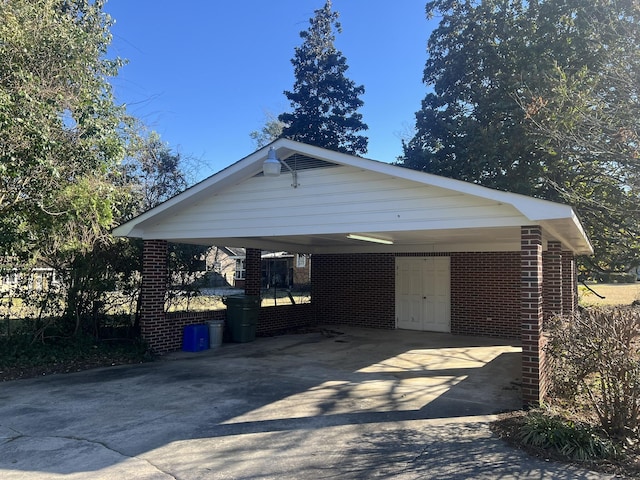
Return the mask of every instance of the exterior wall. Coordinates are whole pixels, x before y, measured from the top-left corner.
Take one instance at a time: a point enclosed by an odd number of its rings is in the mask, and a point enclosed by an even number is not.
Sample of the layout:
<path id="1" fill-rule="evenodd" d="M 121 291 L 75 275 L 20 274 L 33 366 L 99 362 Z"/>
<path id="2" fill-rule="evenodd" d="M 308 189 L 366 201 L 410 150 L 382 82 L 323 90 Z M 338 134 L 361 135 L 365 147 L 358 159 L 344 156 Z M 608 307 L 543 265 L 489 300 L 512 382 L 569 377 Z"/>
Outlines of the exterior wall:
<path id="1" fill-rule="evenodd" d="M 543 277 L 542 232 L 539 226 L 521 227 L 521 309 L 522 347 L 522 397 L 525 405 L 535 405 L 543 401 L 547 388 L 547 378 L 545 366 L 545 338 L 543 334 Z"/>
<path id="2" fill-rule="evenodd" d="M 451 253 L 451 328 L 453 334 L 487 336 L 494 337 L 520 339 L 520 252 L 493 252 L 491 253 Z"/>
<path id="3" fill-rule="evenodd" d="M 329 255 L 313 255 L 312 284 L 312 303 L 315 307 L 315 313 L 318 324 L 338 324 L 386 329 L 395 329 L 395 262 L 393 254 L 333 254 Z"/>
<path id="4" fill-rule="evenodd" d="M 543 252 L 543 309 L 545 319 L 563 313 L 563 273 L 562 246 L 560 242 L 548 241 L 547 251 Z"/>
<path id="5" fill-rule="evenodd" d="M 226 320 L 226 308 L 221 310 L 200 312 L 176 312 L 166 313 L 163 320 L 155 322 L 153 335 L 148 337 L 147 341 L 154 353 L 161 354 L 182 349 L 183 330 L 186 325 L 203 324 L 213 320 Z M 303 327 L 313 327 L 315 323 L 312 304 L 302 304 L 300 305 L 287 305 L 261 308 L 256 329 L 256 336 L 269 336 L 282 333 L 292 329 Z"/>
<path id="6" fill-rule="evenodd" d="M 570 314 L 574 313 L 577 307 L 578 303 L 577 275 L 576 268 L 575 257 L 573 253 L 569 251 L 562 251 L 562 273 L 563 283 L 562 298 L 563 314 Z"/>
<path id="7" fill-rule="evenodd" d="M 144 225 L 145 237 L 172 238 L 178 231 L 193 238 L 210 238 L 213 224 L 218 238 L 243 238 L 249 230 L 253 236 L 270 236 L 309 235 L 310 231 L 341 232 L 348 224 L 350 231 L 368 232 L 385 222 L 393 222 L 394 228 L 403 231 L 451 228 L 467 228 L 489 223 L 497 225 L 521 225 L 523 215 L 507 201 L 503 202 L 470 194 L 450 195 L 453 189 L 448 180 L 443 180 L 444 187 L 425 184 L 427 179 L 418 172 L 411 172 L 405 169 L 393 169 L 398 175 L 377 172 L 359 167 L 345 165 L 328 168 L 318 168 L 299 171 L 299 181 L 304 188 L 292 188 L 290 174 L 273 177 L 255 176 L 243 179 L 238 183 L 215 191 L 216 195 L 202 195 L 199 200 L 179 209 L 180 214 L 166 217 L 160 222 L 150 222 Z M 416 179 L 404 179 L 401 174 L 408 174 Z M 373 161 L 370 166 L 377 168 L 381 165 Z M 468 187 L 483 192 L 479 186 Z M 382 166 L 386 171 L 390 165 Z M 512 198 L 504 192 L 505 198 Z"/>
<path id="8" fill-rule="evenodd" d="M 225 320 L 226 310 L 218 310 L 216 311 L 192 312 L 176 312 L 166 313 L 164 321 L 157 325 L 155 339 L 153 349 L 154 353 L 165 353 L 182 349 L 183 330 L 186 325 L 203 324 L 213 320 Z"/>
<path id="9" fill-rule="evenodd" d="M 313 305 L 309 303 L 310 304 L 286 305 L 260 308 L 256 332 L 256 336 L 268 336 L 285 332 L 291 329 L 303 327 L 311 327 L 316 325 L 313 309 Z"/>
<path id="10" fill-rule="evenodd" d="M 164 309 L 164 305 L 168 279 L 167 264 L 167 255 L 168 245 L 166 241 L 160 240 L 145 240 L 143 244 L 143 258 L 141 295 L 141 334 L 151 350 L 156 353 L 162 353 L 168 351 L 164 345 L 174 340 L 165 338 L 168 333 L 164 328 L 166 321 Z"/>
<path id="11" fill-rule="evenodd" d="M 314 255 L 312 275 L 312 302 L 315 307 L 317 323 L 322 324 L 340 324 L 380 328 L 395 328 L 395 254 L 390 254 Z M 436 254 L 451 257 L 451 317 L 452 333 L 464 335 L 476 335 L 520 339 L 520 252 L 503 252 L 499 253 L 468 253 Z M 433 253 L 414 253 L 401 256 L 429 256 Z"/>
<path id="12" fill-rule="evenodd" d="M 244 283 L 245 294 L 249 296 L 260 296 L 261 288 L 261 278 L 262 274 L 261 261 L 261 250 L 249 248 L 250 249 L 246 249 L 245 266 L 245 285 Z"/>

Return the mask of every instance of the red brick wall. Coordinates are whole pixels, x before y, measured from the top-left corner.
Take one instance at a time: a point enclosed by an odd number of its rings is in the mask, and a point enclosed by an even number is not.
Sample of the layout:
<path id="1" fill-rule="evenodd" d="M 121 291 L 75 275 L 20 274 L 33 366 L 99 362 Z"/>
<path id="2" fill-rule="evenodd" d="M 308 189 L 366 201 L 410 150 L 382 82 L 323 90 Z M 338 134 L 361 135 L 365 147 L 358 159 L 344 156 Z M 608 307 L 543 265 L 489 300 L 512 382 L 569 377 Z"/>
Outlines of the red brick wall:
<path id="1" fill-rule="evenodd" d="M 217 311 L 191 312 L 171 312 L 165 314 L 165 321 L 157 326 L 152 348 L 155 353 L 163 353 L 180 350 L 182 350 L 183 330 L 186 325 L 205 324 L 209 321 L 214 320 L 225 320 L 225 310 L 219 310 Z"/>
<path id="2" fill-rule="evenodd" d="M 395 260 L 393 254 L 341 254 L 321 255 L 315 254 L 313 258 L 312 279 L 312 303 L 315 307 L 316 321 L 320 324 L 339 324 L 389 329 L 395 328 Z"/>
<path id="3" fill-rule="evenodd" d="M 563 279 L 562 300 L 563 314 L 571 314 L 575 312 L 578 300 L 577 279 L 575 260 L 574 252 L 566 251 L 562 251 L 562 273 Z"/>
<path id="4" fill-rule="evenodd" d="M 562 314 L 563 310 L 563 275 L 562 246 L 560 242 L 554 241 L 548 241 L 547 251 L 544 251 L 542 255 L 543 261 L 543 309 L 545 318 L 549 318 L 557 314 Z"/>
<path id="5" fill-rule="evenodd" d="M 521 227 L 521 267 L 522 271 L 521 282 L 522 376 L 522 395 L 524 404 L 535 405 L 542 401 L 546 393 L 547 385 L 546 378 L 543 327 L 543 290 L 542 237 L 541 228 L 537 226 Z"/>
<path id="6" fill-rule="evenodd" d="M 141 336 L 148 344 L 153 352 L 162 353 L 166 351 L 164 344 L 172 341 L 167 338 L 163 329 L 165 322 L 164 306 L 168 275 L 167 268 L 167 253 L 168 245 L 166 241 L 160 240 L 144 240 L 143 247 L 143 256 L 141 298 Z"/>
<path id="7" fill-rule="evenodd" d="M 293 282 L 295 286 L 307 285 L 311 282 L 311 255 L 295 254 L 293 260 Z M 305 255 L 305 267 L 298 267 L 297 264 L 298 259 L 298 255 Z"/>
<path id="8" fill-rule="evenodd" d="M 261 249 L 246 248 L 245 265 L 245 280 L 244 287 L 246 295 L 255 296 L 260 296 L 262 271 L 261 256 Z"/>
<path id="9" fill-rule="evenodd" d="M 319 324 L 341 324 L 379 328 L 395 328 L 395 254 L 365 254 L 345 255 L 313 255 L 314 266 L 312 272 L 312 296 L 316 311 L 316 319 Z M 498 253 L 467 253 L 437 254 L 451 257 L 451 317 L 452 334 L 492 336 L 506 338 L 520 338 L 520 252 L 502 252 Z M 423 253 L 412 253 L 401 256 L 427 256 L 435 254 Z"/>
<path id="10" fill-rule="evenodd" d="M 174 312 L 166 313 L 164 319 L 154 323 L 154 333 L 146 339 L 149 345 L 155 353 L 160 354 L 182 349 L 183 330 L 186 325 L 203 324 L 213 320 L 226 320 L 226 309 L 221 310 L 198 312 Z M 289 305 L 266 307 L 260 309 L 256 331 L 257 336 L 268 336 L 285 332 L 298 327 L 310 327 L 315 325 L 312 304 L 302 304 L 298 305 Z"/>
<path id="11" fill-rule="evenodd" d="M 261 308 L 259 314 L 256 332 L 257 336 L 268 336 L 288 331 L 294 328 L 303 327 L 310 327 L 315 325 L 315 318 L 313 312 L 313 305 L 310 303 L 307 304 L 274 306 Z"/>
<path id="12" fill-rule="evenodd" d="M 480 253 L 451 253 L 451 329 L 453 334 L 487 336 L 520 339 L 520 252 L 484 252 Z"/>

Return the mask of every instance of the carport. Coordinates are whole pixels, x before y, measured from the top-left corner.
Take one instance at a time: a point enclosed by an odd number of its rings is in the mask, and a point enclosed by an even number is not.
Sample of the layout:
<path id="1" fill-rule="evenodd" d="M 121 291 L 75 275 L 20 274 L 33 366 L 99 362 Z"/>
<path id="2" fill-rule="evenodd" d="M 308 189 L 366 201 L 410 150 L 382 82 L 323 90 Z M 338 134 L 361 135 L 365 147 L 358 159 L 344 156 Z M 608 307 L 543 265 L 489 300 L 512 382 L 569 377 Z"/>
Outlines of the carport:
<path id="1" fill-rule="evenodd" d="M 281 138 L 114 230 L 115 235 L 144 239 L 142 310 L 142 330 L 145 338 L 156 352 L 175 350 L 178 327 L 203 317 L 193 314 L 169 315 L 164 312 L 167 242 L 246 247 L 246 293 L 252 296 L 260 293 L 260 250 L 312 254 L 312 305 L 261 309 L 260 326 L 265 332 L 292 325 L 342 324 L 387 329 L 395 328 L 514 339 L 522 344 L 523 402 L 536 404 L 546 392 L 543 323 L 545 316 L 574 311 L 577 299 L 575 256 L 593 251 L 580 223 L 570 206 L 486 188 L 287 140 Z"/>

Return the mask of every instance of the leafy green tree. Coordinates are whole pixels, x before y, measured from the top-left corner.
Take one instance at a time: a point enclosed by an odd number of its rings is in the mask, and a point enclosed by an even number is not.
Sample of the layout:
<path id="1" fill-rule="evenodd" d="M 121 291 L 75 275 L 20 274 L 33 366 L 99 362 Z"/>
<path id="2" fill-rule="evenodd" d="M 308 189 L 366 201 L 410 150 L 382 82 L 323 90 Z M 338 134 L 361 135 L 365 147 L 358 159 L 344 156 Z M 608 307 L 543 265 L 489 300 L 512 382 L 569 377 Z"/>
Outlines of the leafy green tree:
<path id="1" fill-rule="evenodd" d="M 364 104 L 360 97 L 364 92 L 364 86 L 358 86 L 344 75 L 348 67 L 344 55 L 334 47 L 335 32 L 341 33 L 337 12 L 332 11 L 331 1 L 327 0 L 323 8 L 316 10 L 308 29 L 299 33 L 304 43 L 295 49 L 294 57 L 291 61 L 294 67 L 295 82 L 292 90 L 284 92 L 292 107 L 293 112 L 281 114 L 278 119 L 286 125 L 281 134 L 287 138 L 338 151 L 356 155 L 367 153 L 368 138 L 358 133 L 368 129 L 357 110 Z"/>
<path id="2" fill-rule="evenodd" d="M 112 20 L 104 13 L 102 0 L 0 0 L 0 256 L 0 270 L 18 268 L 24 273 L 25 289 L 18 293 L 38 316 L 36 338 L 43 339 L 54 323 L 62 335 L 86 333 L 97 335 L 100 317 L 116 290 L 135 294 L 140 277 L 141 241 L 113 238 L 110 232 L 114 225 L 156 205 L 187 187 L 182 156 L 171 151 L 156 134 L 148 134 L 115 103 L 109 82 L 124 62 L 106 58 Z M 55 271 L 60 285 L 49 283 L 44 291 L 34 292 L 28 282 L 35 266 L 47 266 Z"/>
<path id="3" fill-rule="evenodd" d="M 110 18 L 102 11 L 103 1 L 69 0 L 14 0 L 0 2 L 0 133 L 0 247 L 4 252 L 31 251 L 49 231 L 75 211 L 82 216 L 83 212 L 77 210 L 78 190 L 108 175 L 123 155 L 121 128 L 125 119 L 124 110 L 114 103 L 108 78 L 116 75 L 122 61 L 105 59 L 110 39 Z M 103 204 L 109 197 L 102 196 L 94 200 Z M 104 216 L 100 221 L 109 222 Z M 100 210 L 109 210 L 95 205 Z"/>
<path id="4" fill-rule="evenodd" d="M 187 188 L 188 180 L 184 168 L 184 162 L 180 154 L 171 150 L 168 144 L 164 143 L 156 132 L 144 133 L 144 129 L 140 127 L 137 136 L 133 139 L 125 166 L 128 178 L 127 182 L 131 185 L 133 196 L 137 204 L 133 213 L 137 214 L 154 207 Z"/>
<path id="5" fill-rule="evenodd" d="M 258 131 L 254 131 L 250 132 L 250 137 L 254 142 L 257 149 L 261 148 L 281 137 L 286 124 L 278 119 L 277 117 L 267 112 L 264 126 Z"/>
<path id="6" fill-rule="evenodd" d="M 521 53 L 533 27 L 526 20 L 526 2 L 507 2 L 496 0 L 478 3 L 472 2 L 453 2 L 442 0 L 427 3 L 427 16 L 443 15 L 439 25 L 431 35 L 428 46 L 429 56 L 425 68 L 423 81 L 432 88 L 423 101 L 421 110 L 416 113 L 416 134 L 409 142 L 405 142 L 402 163 L 408 167 L 498 188 L 532 194 L 541 189 L 539 152 L 525 134 L 524 114 L 512 96 L 523 83 L 522 74 L 527 71 L 530 60 Z"/>
<path id="7" fill-rule="evenodd" d="M 558 17 L 566 19 L 564 28 L 581 33 L 574 42 L 583 41 L 586 61 L 567 63 L 554 59 L 553 69 L 546 75 L 547 85 L 545 89 L 529 90 L 519 98 L 527 119 L 529 133 L 558 160 L 556 169 L 548 174 L 548 181 L 563 201 L 576 206 L 593 239 L 596 250 L 595 263 L 585 258 L 588 268 L 598 271 L 623 271 L 640 264 L 640 184 L 638 180 L 640 173 L 640 100 L 638 95 L 640 86 L 640 6 L 637 2 L 604 2 L 596 5 L 579 4 L 572 10 L 549 7 L 541 8 L 546 23 L 554 27 L 551 33 L 562 30 L 553 19 Z"/>
<path id="8" fill-rule="evenodd" d="M 64 304 L 65 317 L 75 323 L 74 332 L 80 329 L 79 312 L 93 309 L 84 278 L 99 281 L 94 252 L 113 243 L 108 231 L 114 224 L 116 207 L 126 193 L 114 185 L 125 146 L 125 129 L 128 122 L 124 108 L 115 104 L 108 79 L 116 75 L 122 63 L 119 59 L 109 60 L 106 55 L 111 38 L 109 30 L 112 21 L 102 10 L 104 1 L 66 0 L 14 0 L 0 2 L 0 163 L 0 251 L 12 266 L 23 266 L 28 276 L 33 265 L 47 265 L 56 269 L 63 289 L 46 295 L 47 299 L 58 294 L 64 295 L 64 302 L 50 301 L 58 308 Z"/>
<path id="9" fill-rule="evenodd" d="M 416 135 L 406 143 L 400 163 L 408 167 L 477 183 L 490 187 L 546 198 L 571 204 L 582 218 L 596 250 L 595 261 L 583 263 L 588 269 L 611 271 L 629 269 L 640 252 L 637 236 L 638 188 L 638 164 L 630 147 L 636 144 L 637 116 L 638 21 L 637 2 L 563 0 L 458 2 L 451 0 L 435 0 L 427 3 L 426 14 L 442 18 L 429 40 L 424 81 L 430 88 L 416 117 Z M 612 135 L 626 138 L 626 148 L 619 145 L 612 149 Z M 598 118 L 597 134 L 593 129 Z"/>

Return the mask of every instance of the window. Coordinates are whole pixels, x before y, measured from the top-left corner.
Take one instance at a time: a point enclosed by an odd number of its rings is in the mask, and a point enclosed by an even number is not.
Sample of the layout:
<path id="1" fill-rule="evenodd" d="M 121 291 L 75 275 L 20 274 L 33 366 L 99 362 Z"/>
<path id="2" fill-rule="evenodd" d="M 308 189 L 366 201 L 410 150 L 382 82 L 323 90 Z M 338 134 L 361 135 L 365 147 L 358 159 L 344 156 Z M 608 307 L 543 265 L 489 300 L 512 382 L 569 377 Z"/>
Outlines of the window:
<path id="1" fill-rule="evenodd" d="M 19 281 L 19 273 L 15 270 L 10 271 L 5 277 L 4 283 L 5 283 L 9 285 L 17 285 Z"/>
<path id="2" fill-rule="evenodd" d="M 245 278 L 245 259 L 236 259 L 236 263 L 235 274 L 234 278 L 237 280 L 244 280 Z"/>
<path id="3" fill-rule="evenodd" d="M 297 254 L 296 257 L 296 267 L 298 268 L 302 268 L 306 267 L 306 254 Z"/>

